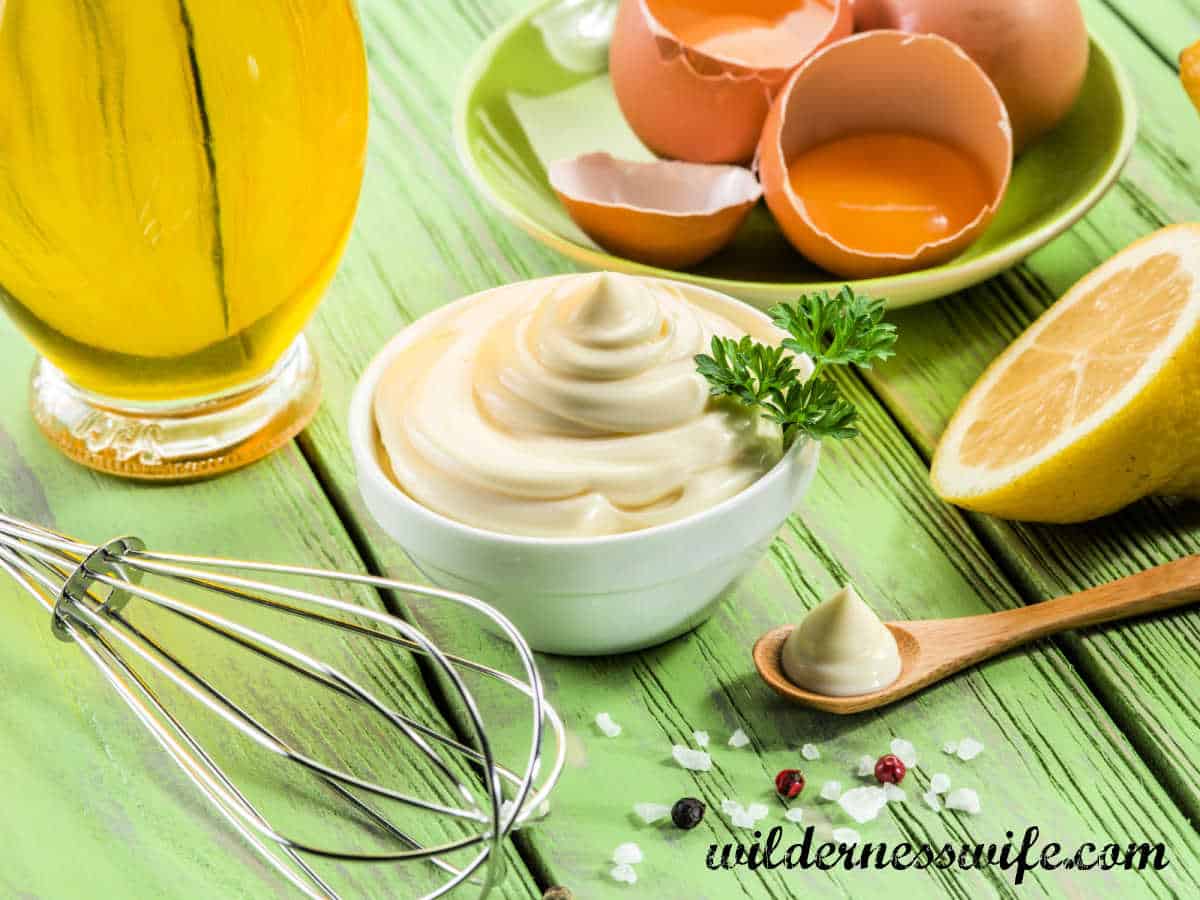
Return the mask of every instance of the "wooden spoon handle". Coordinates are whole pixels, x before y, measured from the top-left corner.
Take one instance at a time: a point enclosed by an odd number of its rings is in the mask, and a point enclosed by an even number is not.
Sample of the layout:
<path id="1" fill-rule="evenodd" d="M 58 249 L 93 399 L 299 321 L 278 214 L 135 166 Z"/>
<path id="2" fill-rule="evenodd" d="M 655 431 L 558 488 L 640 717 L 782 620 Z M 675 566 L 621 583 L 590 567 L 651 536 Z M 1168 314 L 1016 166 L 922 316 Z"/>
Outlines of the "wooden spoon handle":
<path id="1" fill-rule="evenodd" d="M 1200 555 L 1193 555 L 1086 591 L 1029 606 L 1021 611 L 1028 613 L 1028 627 L 1033 637 L 1166 610 L 1200 601 Z"/>
<path id="2" fill-rule="evenodd" d="M 1162 611 L 1200 601 L 1200 555 L 1193 555 L 1101 586 L 1063 597 L 985 616 L 990 627 L 983 630 L 989 633 L 996 653 L 1039 638 L 1064 631 Z"/>

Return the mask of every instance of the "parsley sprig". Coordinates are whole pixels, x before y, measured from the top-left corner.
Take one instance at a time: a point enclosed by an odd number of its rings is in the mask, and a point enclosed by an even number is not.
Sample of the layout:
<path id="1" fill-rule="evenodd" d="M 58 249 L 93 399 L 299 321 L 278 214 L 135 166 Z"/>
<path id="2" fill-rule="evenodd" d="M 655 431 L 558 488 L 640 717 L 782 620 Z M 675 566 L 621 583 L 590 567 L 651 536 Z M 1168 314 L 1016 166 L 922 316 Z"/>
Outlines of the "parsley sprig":
<path id="1" fill-rule="evenodd" d="M 818 440 L 826 438 L 843 439 L 856 437 L 858 413 L 836 385 L 823 374 L 828 366 L 856 365 L 868 369 L 874 361 L 890 358 L 897 335 L 895 326 L 884 321 L 884 302 L 856 294 L 848 285 L 832 296 L 826 291 L 803 295 L 793 304 L 779 304 L 768 311 L 773 323 L 789 335 L 778 347 L 764 345 L 747 336 L 738 340 L 714 335 L 710 353 L 695 356 L 697 370 L 709 383 L 711 396 L 735 398 L 781 426 L 786 446 L 800 434 Z M 795 354 L 806 354 L 814 363 L 813 375 L 802 381 L 795 364 Z"/>

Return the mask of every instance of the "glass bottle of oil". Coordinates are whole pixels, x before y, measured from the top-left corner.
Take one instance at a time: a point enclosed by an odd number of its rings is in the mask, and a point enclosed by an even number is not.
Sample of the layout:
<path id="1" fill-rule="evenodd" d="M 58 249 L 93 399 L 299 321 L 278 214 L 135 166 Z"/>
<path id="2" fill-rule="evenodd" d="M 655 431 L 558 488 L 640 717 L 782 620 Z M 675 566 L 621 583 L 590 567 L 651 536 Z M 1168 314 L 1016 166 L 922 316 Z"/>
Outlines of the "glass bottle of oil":
<path id="1" fill-rule="evenodd" d="M 0 303 L 44 357 L 34 376 L 34 412 L 45 431 L 70 454 L 96 467 L 147 477 L 200 475 L 242 464 L 291 436 L 316 404 L 317 381 L 311 357 L 298 337 L 331 278 L 351 228 L 363 172 L 367 121 L 367 89 L 363 47 L 351 0 L 10 0 L 0 6 Z"/>

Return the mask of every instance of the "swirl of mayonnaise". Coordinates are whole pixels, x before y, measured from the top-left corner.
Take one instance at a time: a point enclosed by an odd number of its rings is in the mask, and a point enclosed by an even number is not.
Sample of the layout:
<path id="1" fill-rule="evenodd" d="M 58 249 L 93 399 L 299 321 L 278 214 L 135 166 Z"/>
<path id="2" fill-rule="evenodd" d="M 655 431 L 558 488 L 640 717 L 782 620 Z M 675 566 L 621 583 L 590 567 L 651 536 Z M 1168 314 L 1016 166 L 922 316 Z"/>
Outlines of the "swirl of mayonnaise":
<path id="1" fill-rule="evenodd" d="M 451 305 L 413 324 L 409 342 L 383 373 L 374 397 L 374 415 L 393 480 L 416 501 L 450 518 L 488 530 L 518 535 L 576 537 L 618 534 L 673 521 L 712 506 L 748 487 L 780 459 L 782 446 L 779 428 L 746 409 L 710 400 L 707 383 L 697 372 L 693 356 L 707 351 L 713 335 L 779 340 L 759 317 L 686 286 L 604 273 L 528 281 Z"/>

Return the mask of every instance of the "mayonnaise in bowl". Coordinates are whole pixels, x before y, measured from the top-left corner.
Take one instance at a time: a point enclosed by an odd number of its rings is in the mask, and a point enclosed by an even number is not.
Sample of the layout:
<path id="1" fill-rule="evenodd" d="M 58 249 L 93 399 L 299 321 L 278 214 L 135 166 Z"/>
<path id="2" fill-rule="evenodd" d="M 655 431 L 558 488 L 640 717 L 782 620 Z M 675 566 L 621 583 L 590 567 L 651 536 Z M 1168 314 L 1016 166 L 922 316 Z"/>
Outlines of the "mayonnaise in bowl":
<path id="1" fill-rule="evenodd" d="M 441 588 L 482 599 L 510 619 L 535 650 L 601 656 L 662 643 L 702 623 L 765 551 L 814 478 L 821 442 L 799 436 L 782 454 L 776 429 L 730 403 L 712 400 L 695 372 L 694 354 L 709 351 L 711 334 L 742 335 L 776 346 L 783 336 L 764 313 L 713 290 L 658 279 L 566 274 L 490 289 L 435 310 L 392 337 L 365 368 L 350 403 L 349 434 L 361 496 L 370 514 L 426 578 Z M 806 357 L 795 362 L 803 378 L 813 371 Z"/>
<path id="2" fill-rule="evenodd" d="M 708 351 L 713 335 L 778 342 L 781 334 L 760 315 L 686 285 L 601 272 L 525 282 L 438 311 L 410 326 L 406 349 L 391 361 L 376 385 L 372 413 L 394 483 L 418 503 L 455 521 L 499 533 L 557 538 L 615 535 L 673 522 L 716 505 L 752 485 L 783 457 L 780 428 L 743 405 L 713 400 L 693 358 Z"/>

